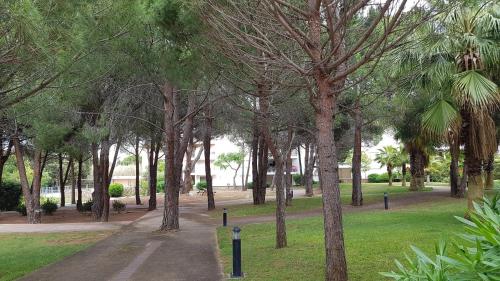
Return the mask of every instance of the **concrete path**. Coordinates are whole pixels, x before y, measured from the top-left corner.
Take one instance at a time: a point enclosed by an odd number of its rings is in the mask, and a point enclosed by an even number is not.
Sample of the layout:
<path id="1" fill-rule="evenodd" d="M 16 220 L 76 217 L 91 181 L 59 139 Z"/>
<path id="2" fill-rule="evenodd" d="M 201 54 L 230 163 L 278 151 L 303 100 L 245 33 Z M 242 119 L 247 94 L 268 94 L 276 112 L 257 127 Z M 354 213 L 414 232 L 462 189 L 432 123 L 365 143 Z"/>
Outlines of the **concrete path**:
<path id="1" fill-rule="evenodd" d="M 211 281 L 222 280 L 222 269 L 218 259 L 215 227 L 211 219 L 201 215 L 202 210 L 196 207 L 181 207 L 181 231 L 170 233 L 161 233 L 156 231 L 161 223 L 162 215 L 162 210 L 151 212 L 133 223 L 124 227 L 121 231 L 87 249 L 56 263 L 41 269 L 19 280 L 42 281 L 93 281 L 110 280 L 114 281 L 139 280 L 199 281 Z"/>

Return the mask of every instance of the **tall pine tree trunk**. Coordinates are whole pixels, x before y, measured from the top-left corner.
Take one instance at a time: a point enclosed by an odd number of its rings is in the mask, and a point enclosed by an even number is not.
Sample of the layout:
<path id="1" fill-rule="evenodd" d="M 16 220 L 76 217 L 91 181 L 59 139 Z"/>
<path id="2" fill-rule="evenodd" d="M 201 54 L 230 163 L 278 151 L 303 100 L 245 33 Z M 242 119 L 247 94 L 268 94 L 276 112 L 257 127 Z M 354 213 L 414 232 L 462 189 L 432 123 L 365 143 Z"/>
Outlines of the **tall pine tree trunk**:
<path id="1" fill-rule="evenodd" d="M 29 224 L 36 224 L 41 223 L 40 196 L 42 169 L 42 152 L 38 149 L 36 149 L 34 154 L 33 177 L 32 185 L 29 184 L 24 161 L 24 150 L 20 142 L 18 135 L 17 134 L 12 138 L 15 149 L 16 161 L 20 179 L 23 196 L 24 197 L 27 214 L 27 219 Z"/>
<path id="2" fill-rule="evenodd" d="M 80 155 L 78 159 L 78 163 L 77 182 L 77 201 L 76 206 L 77 204 L 77 209 L 80 210 L 82 209 L 82 187 L 83 167 L 83 156 Z"/>
<path id="3" fill-rule="evenodd" d="M 148 152 L 148 185 L 149 195 L 148 210 L 151 211 L 157 209 L 157 199 L 156 195 L 157 191 L 157 167 L 160 148 L 160 144 L 156 141 L 154 137 L 152 137 L 150 143 L 150 148 Z"/>
<path id="4" fill-rule="evenodd" d="M 359 97 L 356 101 L 353 116 L 355 125 L 354 132 L 354 143 L 353 147 L 352 168 L 352 206 L 359 206 L 363 205 L 363 198 L 361 182 L 362 181 L 361 168 L 361 161 L 362 129 L 362 119 L 360 103 Z"/>
<path id="5" fill-rule="evenodd" d="M 183 186 L 181 190 L 181 193 L 185 194 L 190 192 L 193 188 L 191 174 L 193 164 L 192 162 L 194 146 L 194 145 L 192 137 L 189 141 L 189 144 L 186 151 L 186 158 L 184 170 L 184 182 Z"/>
<path id="6" fill-rule="evenodd" d="M 293 196 L 292 187 L 292 165 L 291 152 L 292 154 L 291 144 L 293 140 L 293 132 L 291 128 L 289 128 L 288 131 L 288 140 L 287 144 L 290 146 L 288 150 L 286 155 L 285 168 L 285 175 L 286 197 L 286 206 L 290 206 L 292 203 Z"/>
<path id="7" fill-rule="evenodd" d="M 211 149 L 212 127 L 212 119 L 210 109 L 208 106 L 205 113 L 205 132 L 203 138 L 204 155 L 205 177 L 207 185 L 207 205 L 209 211 L 215 209 L 215 202 L 213 188 L 211 169 Z"/>
<path id="8" fill-rule="evenodd" d="M 65 184 L 64 180 L 63 163 L 63 157 L 61 153 L 59 153 L 58 156 L 58 165 L 59 171 L 58 173 L 59 177 L 60 197 L 60 206 L 63 207 L 65 206 Z"/>
<path id="9" fill-rule="evenodd" d="M 318 72 L 315 77 L 318 87 L 318 102 L 315 104 L 318 154 L 320 172 L 319 173 L 323 196 L 323 210 L 326 265 L 326 281 L 347 280 L 347 267 L 345 253 L 342 220 L 342 213 L 340 197 L 338 167 L 338 163 L 335 146 L 333 131 L 334 109 L 336 97 L 332 92 L 330 83 L 327 82 L 328 77 Z"/>
<path id="10" fill-rule="evenodd" d="M 141 205 L 140 190 L 140 154 L 139 150 L 140 140 L 138 136 L 136 136 L 134 149 L 135 157 L 135 197 L 136 205 Z"/>

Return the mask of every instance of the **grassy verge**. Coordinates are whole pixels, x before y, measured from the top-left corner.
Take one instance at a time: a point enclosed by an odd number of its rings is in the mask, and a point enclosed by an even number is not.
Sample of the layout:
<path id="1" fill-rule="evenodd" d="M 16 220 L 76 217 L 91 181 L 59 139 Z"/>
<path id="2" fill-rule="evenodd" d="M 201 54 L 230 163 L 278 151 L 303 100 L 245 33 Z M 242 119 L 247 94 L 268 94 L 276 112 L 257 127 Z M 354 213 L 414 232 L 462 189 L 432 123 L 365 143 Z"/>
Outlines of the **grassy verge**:
<path id="1" fill-rule="evenodd" d="M 378 200 L 383 200 L 383 193 L 388 192 L 391 197 L 398 196 L 404 196 L 405 193 L 409 193 L 408 187 L 394 186 L 388 186 L 387 184 L 369 183 L 365 183 L 363 186 L 363 193 L 364 203 L 367 204 L 374 202 Z M 268 201 L 268 203 L 263 205 L 258 205 L 246 204 L 231 206 L 227 207 L 229 213 L 231 218 L 252 216 L 271 215 L 275 213 L 275 209 L 276 207 L 274 201 Z M 297 213 L 314 210 L 322 208 L 322 201 L 321 197 L 313 197 L 311 198 L 297 198 L 293 200 L 292 206 L 287 207 L 287 213 Z M 343 204 L 350 204 L 351 200 L 351 184 L 340 184 L 341 198 Z M 221 216 L 222 211 L 220 208 L 210 213 L 211 216 L 216 218 Z M 433 189 L 427 188 L 428 191 Z"/>
<path id="2" fill-rule="evenodd" d="M 111 234 L 111 232 L 76 232 L 72 233 L 26 233 L 0 234 L 0 281 L 14 280 L 29 273 L 49 264 L 53 263 L 80 250 L 84 249 Z"/>
<path id="3" fill-rule="evenodd" d="M 446 199 L 441 202 L 419 204 L 408 209 L 393 211 L 380 211 L 345 214 L 344 219 L 345 242 L 350 280 L 385 280 L 377 273 L 394 269 L 394 259 L 404 260 L 404 252 L 411 253 L 409 245 L 415 245 L 427 251 L 432 251 L 434 244 L 442 238 L 449 238 L 462 229 L 462 225 L 452 216 L 460 216 L 464 214 L 465 200 Z M 242 227 L 242 239 L 243 269 L 247 276 L 246 280 L 322 280 L 324 276 L 324 260 L 323 223 L 321 217 L 314 217 L 305 219 L 289 220 L 287 224 L 288 241 L 289 247 L 278 250 L 274 249 L 275 241 L 275 228 L 273 223 L 246 225 Z M 218 228 L 218 236 L 225 273 L 231 272 L 231 234 L 229 228 Z"/>

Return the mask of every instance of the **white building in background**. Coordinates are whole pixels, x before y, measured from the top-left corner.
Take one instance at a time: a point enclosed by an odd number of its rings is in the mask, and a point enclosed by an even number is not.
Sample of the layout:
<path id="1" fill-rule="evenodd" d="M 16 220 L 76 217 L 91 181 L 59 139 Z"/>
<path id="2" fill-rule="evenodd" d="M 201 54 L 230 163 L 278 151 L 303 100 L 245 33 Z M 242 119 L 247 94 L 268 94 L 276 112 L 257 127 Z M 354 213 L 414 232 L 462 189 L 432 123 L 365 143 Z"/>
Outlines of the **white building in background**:
<path id="1" fill-rule="evenodd" d="M 233 178 L 235 175 L 235 171 L 230 168 L 221 169 L 213 164 L 222 153 L 234 153 L 241 152 L 243 148 L 231 141 L 228 137 L 224 136 L 225 137 L 216 138 L 211 141 L 211 154 L 210 158 L 211 164 L 212 179 L 214 188 L 233 188 Z M 236 187 L 241 188 L 248 174 L 248 182 L 252 182 L 251 157 L 250 152 L 248 147 L 245 147 L 245 157 L 242 165 L 236 173 Z M 200 158 L 194 166 L 191 175 L 195 183 L 205 180 L 205 163 L 204 154 L 202 153 Z M 293 150 L 291 155 L 292 161 L 292 174 L 298 174 L 300 165 L 297 151 Z M 274 162 L 270 155 L 268 173 L 268 182 L 272 182 L 272 179 L 275 173 L 274 166 Z M 196 150 L 193 154 L 193 160 L 196 156 L 197 152 L 202 145 L 201 143 L 196 145 Z"/>
<path id="2" fill-rule="evenodd" d="M 233 189 L 233 179 L 235 172 L 231 168 L 221 169 L 213 164 L 222 153 L 240 152 L 244 149 L 241 146 L 231 141 L 229 137 L 225 136 L 216 138 L 211 141 L 211 167 L 213 184 L 214 188 L 224 189 Z M 379 149 L 385 146 L 399 146 L 391 133 L 388 132 L 383 135 L 382 139 L 377 145 L 368 147 L 364 146 L 362 148 L 372 161 L 370 166 L 370 170 L 361 174 L 364 181 L 367 175 L 373 173 L 385 173 L 385 167 L 380 167 L 380 164 L 374 160 Z M 135 184 L 135 166 L 117 166 L 113 175 L 112 182 L 118 182 L 123 184 L 128 187 L 133 187 Z M 251 157 L 249 147 L 245 147 L 245 160 L 236 173 L 236 188 L 241 188 L 248 174 L 248 182 L 252 182 Z M 205 181 L 205 172 L 204 153 L 202 153 L 199 159 L 194 165 L 191 175 L 194 185 L 200 181 Z M 304 164 L 304 150 L 302 149 L 300 155 L 303 158 L 299 160 L 299 154 L 297 150 L 292 150 L 292 174 L 299 174 L 301 166 L 303 173 L 305 169 Z M 144 149 L 141 153 L 140 170 L 140 180 L 147 180 L 148 163 L 147 162 L 147 153 Z M 347 165 L 339 164 L 339 174 L 341 182 L 349 182 L 352 180 L 351 167 Z M 274 165 L 274 161 L 269 153 L 268 183 L 271 183 L 275 174 Z M 196 144 L 191 159 L 195 160 L 199 150 L 202 146 L 201 142 Z M 130 154 L 120 153 L 119 159 L 123 159 Z M 314 180 L 318 180 L 317 169 L 314 172 Z M 163 158 L 158 161 L 165 161 Z"/>

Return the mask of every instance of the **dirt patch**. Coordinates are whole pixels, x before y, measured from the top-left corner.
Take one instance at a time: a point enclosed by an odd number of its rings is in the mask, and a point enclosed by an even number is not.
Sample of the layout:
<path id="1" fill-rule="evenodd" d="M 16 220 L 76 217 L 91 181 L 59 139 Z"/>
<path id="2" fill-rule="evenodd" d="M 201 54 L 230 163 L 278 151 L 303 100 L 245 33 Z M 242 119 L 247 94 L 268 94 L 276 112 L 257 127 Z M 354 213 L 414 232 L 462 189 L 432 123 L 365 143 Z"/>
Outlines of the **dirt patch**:
<path id="1" fill-rule="evenodd" d="M 81 213 L 74 209 L 59 209 L 52 215 L 42 215 L 42 223 L 48 223 L 46 224 L 57 223 L 72 223 L 93 222 L 92 218 L 90 213 Z M 139 218 L 143 216 L 147 212 L 147 208 L 131 208 L 119 214 L 111 210 L 109 220 L 111 222 L 130 221 L 134 221 Z M 15 212 L 5 212 L 0 214 L 0 224 L 26 224 L 26 218 Z"/>

